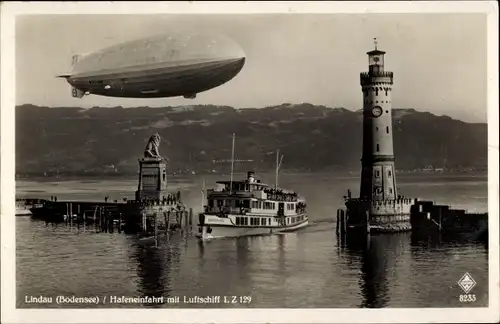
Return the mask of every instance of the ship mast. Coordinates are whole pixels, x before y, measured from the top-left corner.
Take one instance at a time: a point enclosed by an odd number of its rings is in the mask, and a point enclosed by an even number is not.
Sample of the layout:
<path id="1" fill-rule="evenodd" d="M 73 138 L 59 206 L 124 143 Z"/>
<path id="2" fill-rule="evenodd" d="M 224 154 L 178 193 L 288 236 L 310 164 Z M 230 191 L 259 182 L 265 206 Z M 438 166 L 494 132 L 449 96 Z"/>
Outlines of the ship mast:
<path id="1" fill-rule="evenodd" d="M 201 204 L 202 212 L 204 212 L 205 196 L 207 195 L 205 194 L 206 188 L 205 180 L 204 178 L 202 182 L 201 199 Z"/>
<path id="2" fill-rule="evenodd" d="M 230 184 L 229 191 L 231 195 L 232 189 L 233 176 L 234 166 L 234 159 L 235 141 L 235 133 L 233 133 L 232 142 L 232 147 L 231 164 L 231 169 L 230 180 Z"/>
<path id="3" fill-rule="evenodd" d="M 280 158 L 279 149 L 277 149 L 276 156 L 276 172 L 275 185 L 275 189 L 278 189 L 278 185 L 279 169 L 281 165 L 283 159 L 283 155 L 282 154 Z"/>

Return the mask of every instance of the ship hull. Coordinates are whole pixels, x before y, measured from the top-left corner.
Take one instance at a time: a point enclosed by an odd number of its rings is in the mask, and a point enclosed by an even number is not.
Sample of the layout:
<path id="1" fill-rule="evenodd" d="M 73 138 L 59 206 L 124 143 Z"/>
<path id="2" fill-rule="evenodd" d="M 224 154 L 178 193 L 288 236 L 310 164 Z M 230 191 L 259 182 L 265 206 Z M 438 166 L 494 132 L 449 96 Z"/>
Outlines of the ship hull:
<path id="1" fill-rule="evenodd" d="M 196 237 L 201 240 L 210 240 L 220 238 L 226 238 L 248 236 L 270 235 L 272 234 L 290 232 L 298 230 L 307 226 L 308 222 L 307 214 L 297 215 L 299 216 L 303 216 L 304 220 L 291 224 L 282 226 L 278 225 L 270 226 L 241 226 L 233 225 L 230 219 L 236 215 L 230 215 L 225 219 L 221 218 L 218 220 L 222 220 L 219 224 L 212 222 L 198 225 L 198 233 L 196 233 Z"/>

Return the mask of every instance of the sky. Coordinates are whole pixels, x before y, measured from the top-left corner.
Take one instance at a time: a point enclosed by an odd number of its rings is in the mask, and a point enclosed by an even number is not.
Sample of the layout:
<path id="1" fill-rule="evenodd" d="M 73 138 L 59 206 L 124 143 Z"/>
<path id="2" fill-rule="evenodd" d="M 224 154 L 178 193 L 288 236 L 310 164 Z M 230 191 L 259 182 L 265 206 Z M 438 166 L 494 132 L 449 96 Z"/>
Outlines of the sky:
<path id="1" fill-rule="evenodd" d="M 374 49 L 373 38 L 377 37 L 379 49 L 386 51 L 385 60 L 386 70 L 394 72 L 393 108 L 412 108 L 471 122 L 487 122 L 486 14 L 417 14 L 315 14 L 187 15 L 47 15 L 17 16 L 16 23 L 16 104 L 32 104 L 51 107 L 64 106 L 91 107 L 96 106 L 151 107 L 205 104 L 228 105 L 237 108 L 258 108 L 285 103 L 307 103 L 358 110 L 362 108 L 362 95 L 358 74 L 368 69 L 367 51 Z M 72 54 L 89 53 L 117 43 L 160 33 L 174 33 L 198 30 L 226 35 L 239 44 L 246 54 L 246 64 L 238 75 L 226 84 L 199 94 L 195 100 L 179 98 L 141 99 L 113 98 L 91 95 L 80 99 L 72 98 L 68 83 L 54 76 L 70 71 Z"/>

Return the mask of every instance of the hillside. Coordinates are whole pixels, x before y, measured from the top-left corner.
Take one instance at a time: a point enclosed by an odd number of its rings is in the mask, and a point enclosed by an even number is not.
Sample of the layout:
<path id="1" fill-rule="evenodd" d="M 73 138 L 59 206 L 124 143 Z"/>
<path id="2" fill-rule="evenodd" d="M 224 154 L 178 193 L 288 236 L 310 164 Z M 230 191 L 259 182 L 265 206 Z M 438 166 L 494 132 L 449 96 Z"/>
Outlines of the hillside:
<path id="1" fill-rule="evenodd" d="M 170 159 L 170 172 L 181 172 L 193 170 L 197 172 L 227 171 L 229 164 L 213 164 L 213 160 L 230 158 L 232 132 L 236 133 L 236 158 L 255 160 L 240 169 L 268 170 L 274 167 L 275 159 L 274 151 L 278 148 L 284 153 L 284 169 L 297 171 L 358 170 L 360 165 L 362 118 L 361 113 L 341 108 L 331 108 L 306 104 L 293 105 L 285 104 L 279 106 L 256 109 L 236 109 L 229 107 L 211 105 L 157 108 L 142 107 L 132 108 L 53 108 L 24 105 L 16 107 L 16 174 L 52 174 L 57 172 L 65 174 L 104 173 L 135 174 L 137 170 L 137 159 L 141 157 L 145 145 L 150 135 L 157 132 L 163 137 L 159 152 Z M 487 125 L 466 123 L 446 116 L 439 116 L 411 109 L 401 110 L 395 109 L 393 119 L 396 168 L 404 170 L 422 169 L 429 166 L 451 169 L 485 169 L 487 165 Z"/>

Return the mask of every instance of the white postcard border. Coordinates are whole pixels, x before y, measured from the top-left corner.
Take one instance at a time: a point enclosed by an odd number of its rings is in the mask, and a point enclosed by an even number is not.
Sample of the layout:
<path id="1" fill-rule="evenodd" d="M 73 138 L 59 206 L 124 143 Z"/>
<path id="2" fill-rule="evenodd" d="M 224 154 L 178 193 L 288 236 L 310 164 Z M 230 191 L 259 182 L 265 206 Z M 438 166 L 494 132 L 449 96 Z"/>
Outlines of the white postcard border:
<path id="1" fill-rule="evenodd" d="M 218 2 L 12 2 L 3 2 L 0 7 L 1 13 L 1 175 L 1 265 L 2 275 L 1 296 L 2 306 L 1 311 L 3 323 L 119 323 L 127 322 L 146 323 L 198 323 L 209 322 L 232 323 L 330 323 L 337 322 L 348 323 L 457 322 L 490 322 L 499 320 L 499 274 L 498 165 L 498 106 L 498 3 L 494 1 L 454 1 L 342 2 Z M 182 13 L 213 14 L 298 13 L 356 13 L 360 14 L 391 13 L 470 13 L 474 12 L 488 14 L 488 152 L 489 257 L 489 308 L 461 308 L 355 309 L 188 309 L 46 309 L 15 309 L 15 302 L 15 193 L 15 152 L 14 129 L 15 85 L 15 16 L 21 14 L 162 14 Z"/>

